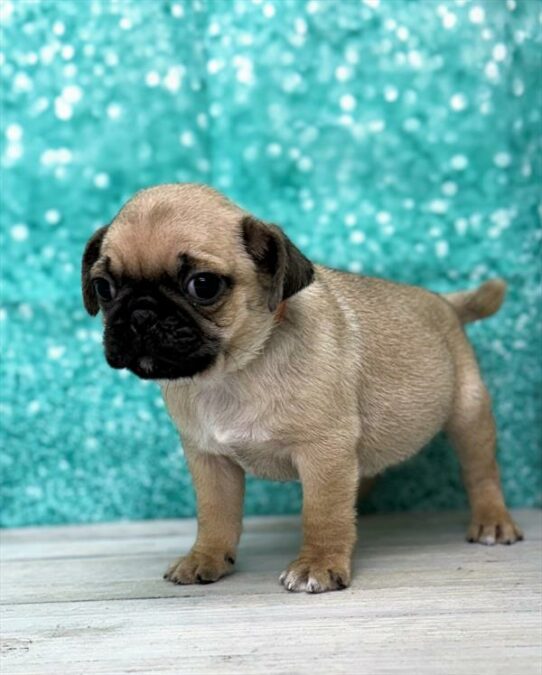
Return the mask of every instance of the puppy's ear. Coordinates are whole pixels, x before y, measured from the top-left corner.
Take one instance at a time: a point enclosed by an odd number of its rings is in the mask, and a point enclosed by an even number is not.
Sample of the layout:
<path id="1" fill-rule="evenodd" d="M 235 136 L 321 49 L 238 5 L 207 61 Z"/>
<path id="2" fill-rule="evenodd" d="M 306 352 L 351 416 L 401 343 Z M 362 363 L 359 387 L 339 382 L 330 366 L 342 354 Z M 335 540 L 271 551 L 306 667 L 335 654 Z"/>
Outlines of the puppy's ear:
<path id="1" fill-rule="evenodd" d="M 103 226 L 96 231 L 89 240 L 85 248 L 82 259 L 82 288 L 83 302 L 86 309 L 90 315 L 95 316 L 99 310 L 99 306 L 95 291 L 90 276 L 90 270 L 99 257 L 103 239 L 109 226 Z"/>
<path id="2" fill-rule="evenodd" d="M 259 271 L 270 277 L 269 298 L 268 304 L 270 311 L 274 312 L 280 303 L 306 287 L 312 282 L 314 275 L 313 265 L 277 226 L 264 223 L 248 215 L 241 221 L 243 242 L 247 251 L 254 261 Z"/>

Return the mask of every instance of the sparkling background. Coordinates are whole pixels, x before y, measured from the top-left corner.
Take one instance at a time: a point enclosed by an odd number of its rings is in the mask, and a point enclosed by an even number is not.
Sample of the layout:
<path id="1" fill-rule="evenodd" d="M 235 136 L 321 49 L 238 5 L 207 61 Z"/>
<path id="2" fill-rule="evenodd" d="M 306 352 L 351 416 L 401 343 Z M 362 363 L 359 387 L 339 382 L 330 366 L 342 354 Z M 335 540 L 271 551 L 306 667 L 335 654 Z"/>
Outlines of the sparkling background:
<path id="1" fill-rule="evenodd" d="M 175 431 L 167 417 L 156 386 L 108 369 L 102 357 L 100 323 L 86 316 L 80 303 L 79 260 L 85 241 L 135 190 L 154 183 L 189 180 L 211 183 L 260 216 L 278 222 L 311 258 L 330 265 L 445 290 L 471 286 L 499 274 L 511 283 L 507 302 L 499 316 L 469 329 L 494 399 L 500 434 L 499 452 L 507 496 L 512 506 L 542 505 L 540 262 L 541 224 L 541 65 L 542 4 L 536 0 L 439 1 L 375 0 L 321 0 L 51 1 L 5 0 L 0 9 L 2 36 L 2 308 L 1 312 L 2 524 L 7 525 L 193 515 L 193 493 Z M 368 505 L 369 509 L 433 509 L 465 506 L 457 464 L 449 446 L 438 440 L 413 461 L 386 473 Z M 246 508 L 249 513 L 285 512 L 299 509 L 299 486 L 250 480 Z"/>

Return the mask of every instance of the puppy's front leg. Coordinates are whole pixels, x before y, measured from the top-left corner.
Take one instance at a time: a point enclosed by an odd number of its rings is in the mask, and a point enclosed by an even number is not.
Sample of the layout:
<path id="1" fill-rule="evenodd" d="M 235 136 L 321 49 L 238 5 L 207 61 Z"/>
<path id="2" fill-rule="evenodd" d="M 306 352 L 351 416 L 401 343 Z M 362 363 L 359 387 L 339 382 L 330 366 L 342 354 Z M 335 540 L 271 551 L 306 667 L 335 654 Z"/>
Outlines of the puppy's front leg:
<path id="1" fill-rule="evenodd" d="M 351 583 L 351 560 L 356 537 L 356 523 L 355 506 L 359 481 L 357 459 L 353 453 L 338 454 L 334 448 L 328 453 L 301 453 L 297 458 L 297 466 L 303 490 L 303 542 L 299 557 L 290 564 L 280 577 L 281 582 L 288 591 L 306 591 L 312 593 L 343 589 Z"/>
<path id="2" fill-rule="evenodd" d="M 196 541 L 189 553 L 175 561 L 163 577 L 177 584 L 210 583 L 233 571 L 237 547 L 241 533 L 244 490 L 244 473 L 243 469 L 225 457 L 198 452 L 185 444 L 185 453 L 193 479 L 197 499 L 198 515 L 198 529 Z"/>

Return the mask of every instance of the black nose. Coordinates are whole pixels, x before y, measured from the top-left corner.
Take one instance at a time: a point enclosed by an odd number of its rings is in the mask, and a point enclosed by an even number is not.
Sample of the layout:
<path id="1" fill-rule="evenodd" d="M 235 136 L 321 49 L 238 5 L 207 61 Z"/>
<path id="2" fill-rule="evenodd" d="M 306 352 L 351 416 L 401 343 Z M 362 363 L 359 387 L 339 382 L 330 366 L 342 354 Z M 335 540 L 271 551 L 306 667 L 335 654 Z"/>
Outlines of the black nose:
<path id="1" fill-rule="evenodd" d="M 132 327 L 136 332 L 140 332 L 145 329 L 149 329 L 151 327 L 156 323 L 157 319 L 157 314 L 153 310 L 149 309 L 137 309 L 132 312 L 130 319 L 130 322 Z"/>

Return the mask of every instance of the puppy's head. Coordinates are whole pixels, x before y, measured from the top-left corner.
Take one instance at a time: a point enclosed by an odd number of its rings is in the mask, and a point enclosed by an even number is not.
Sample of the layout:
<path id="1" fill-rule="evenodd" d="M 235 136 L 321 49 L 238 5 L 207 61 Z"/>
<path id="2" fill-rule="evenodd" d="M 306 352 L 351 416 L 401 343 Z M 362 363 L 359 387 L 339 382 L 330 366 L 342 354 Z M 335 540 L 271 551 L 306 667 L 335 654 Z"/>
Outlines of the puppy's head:
<path id="1" fill-rule="evenodd" d="M 102 311 L 104 322 L 104 347 L 107 361 L 113 368 L 127 368 L 143 379 L 172 379 L 191 378 L 213 372 L 229 372 L 240 369 L 261 352 L 276 322 L 277 309 L 282 302 L 312 282 L 313 266 L 278 228 L 257 220 L 210 188 L 193 184 L 161 185 L 141 192 L 123 207 L 111 224 L 98 230 L 87 243 L 82 260 L 82 284 L 84 305 L 92 316 Z"/>

